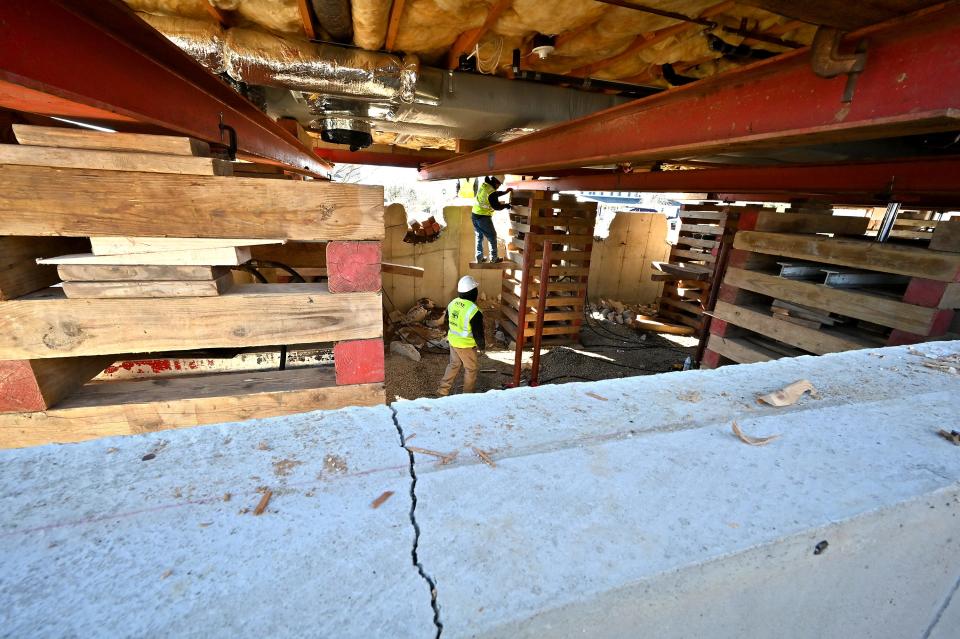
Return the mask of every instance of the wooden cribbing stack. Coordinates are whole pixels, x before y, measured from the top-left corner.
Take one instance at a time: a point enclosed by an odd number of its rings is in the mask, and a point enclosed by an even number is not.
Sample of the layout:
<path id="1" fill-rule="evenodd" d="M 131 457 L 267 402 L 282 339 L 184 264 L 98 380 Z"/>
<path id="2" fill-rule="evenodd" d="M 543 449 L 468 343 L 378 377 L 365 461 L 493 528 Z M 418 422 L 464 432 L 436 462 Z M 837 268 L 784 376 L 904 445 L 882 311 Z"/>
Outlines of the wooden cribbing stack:
<path id="1" fill-rule="evenodd" d="M 544 343 L 573 343 L 578 341 L 583 317 L 596 213 L 596 203 L 578 202 L 574 196 L 550 194 L 546 192 L 514 191 L 510 198 L 514 207 L 510 212 L 511 226 L 501 293 L 504 330 L 521 346 L 534 339 L 539 297 L 543 297 L 542 335 Z M 549 243 L 551 247 L 546 282 L 541 275 L 544 243 Z M 518 330 L 519 324 L 524 326 L 522 336 Z"/>
<path id="2" fill-rule="evenodd" d="M 383 188 L 294 179 L 286 171 L 212 157 L 207 143 L 182 137 L 108 133 L 14 125 L 19 145 L 0 145 L 0 360 L 0 447 L 18 447 L 358 405 L 372 405 L 385 401 L 380 288 L 381 241 L 383 237 Z M 335 365 L 104 382 L 90 381 L 109 365 L 132 357 L 173 358 L 220 348 L 232 352 L 282 350 L 287 345 L 332 347 Z M 305 283 L 243 283 L 235 268 L 249 258 L 315 269 Z M 313 274 L 327 276 L 328 282 L 310 282 Z"/>
<path id="3" fill-rule="evenodd" d="M 950 224 L 941 224 L 932 236 L 934 249 L 877 242 L 865 237 L 841 237 L 864 233 L 868 218 L 820 216 L 803 221 L 790 213 L 770 215 L 743 214 L 717 304 L 701 366 L 711 368 L 730 363 L 749 363 L 805 354 L 819 354 L 879 346 L 914 343 L 947 335 L 960 305 L 960 236 L 950 237 Z M 941 242 L 936 241 L 943 228 Z"/>
<path id="4" fill-rule="evenodd" d="M 658 310 L 656 320 L 679 327 L 691 327 L 693 335 L 699 336 L 703 334 L 707 320 L 703 312 L 709 309 L 710 293 L 718 274 L 722 272 L 724 261 L 735 231 L 740 212 L 748 208 L 718 204 L 684 204 L 679 212 L 680 226 L 677 242 L 671 250 L 669 262 L 652 262 L 653 267 L 659 272 L 652 275 L 654 280 L 664 281 L 663 293 L 658 300 Z"/>

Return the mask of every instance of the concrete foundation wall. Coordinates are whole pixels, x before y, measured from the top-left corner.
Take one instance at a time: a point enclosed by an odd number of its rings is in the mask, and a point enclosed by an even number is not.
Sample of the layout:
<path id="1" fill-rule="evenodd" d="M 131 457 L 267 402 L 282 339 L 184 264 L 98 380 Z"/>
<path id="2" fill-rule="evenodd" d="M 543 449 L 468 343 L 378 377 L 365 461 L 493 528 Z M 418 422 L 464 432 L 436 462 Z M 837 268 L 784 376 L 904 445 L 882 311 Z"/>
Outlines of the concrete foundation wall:
<path id="1" fill-rule="evenodd" d="M 934 364 L 960 360 L 960 341 L 778 360 L 754 365 L 398 403 L 391 408 L 349 409 L 0 453 L 0 635 L 13 637 L 120 636 L 284 637 L 437 637 L 470 637 L 951 638 L 960 635 L 960 449 L 936 434 L 939 428 L 956 428 L 960 375 Z M 756 397 L 800 379 L 810 380 L 820 393 L 783 409 L 757 404 Z M 730 433 L 733 420 L 750 436 L 780 436 L 764 446 L 748 446 Z M 259 516 L 254 513 L 268 490 L 272 496 Z"/>

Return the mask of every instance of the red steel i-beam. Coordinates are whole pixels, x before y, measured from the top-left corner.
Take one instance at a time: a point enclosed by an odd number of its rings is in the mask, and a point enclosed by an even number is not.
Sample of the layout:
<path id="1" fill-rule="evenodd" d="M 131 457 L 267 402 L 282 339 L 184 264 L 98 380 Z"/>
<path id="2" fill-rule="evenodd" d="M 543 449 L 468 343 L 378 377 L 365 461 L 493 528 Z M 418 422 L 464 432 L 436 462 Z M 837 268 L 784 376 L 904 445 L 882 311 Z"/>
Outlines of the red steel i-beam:
<path id="1" fill-rule="evenodd" d="M 907 202 L 953 198 L 954 202 L 960 201 L 960 157 L 952 157 L 883 162 L 819 165 L 790 165 L 720 168 L 673 171 L 595 174 L 510 183 L 514 188 L 524 190 L 573 191 L 676 192 L 778 194 L 818 194 L 845 195 L 848 200 L 866 203 L 896 200 Z"/>
<path id="2" fill-rule="evenodd" d="M 254 105 L 209 72 L 139 18 L 120 0 L 5 0 L 0 3 L 0 107 L 42 114 L 94 118 L 125 123 L 138 121 L 208 141 L 221 141 L 220 117 L 237 131 L 238 149 L 242 154 L 275 162 L 318 175 L 326 175 L 330 167 Z"/>
<path id="3" fill-rule="evenodd" d="M 816 76 L 810 68 L 810 48 L 800 49 L 739 69 L 596 113 L 463 156 L 424 167 L 420 172 L 422 180 L 448 179 L 500 173 L 529 174 L 543 170 L 642 161 L 668 160 L 707 154 L 785 146 L 861 140 L 960 129 L 960 6 L 951 2 L 944 8 L 851 33 L 844 42 L 847 50 L 866 39 L 868 52 L 865 70 L 857 78 L 852 103 L 841 102 L 848 77 L 842 75 L 828 80 Z"/>

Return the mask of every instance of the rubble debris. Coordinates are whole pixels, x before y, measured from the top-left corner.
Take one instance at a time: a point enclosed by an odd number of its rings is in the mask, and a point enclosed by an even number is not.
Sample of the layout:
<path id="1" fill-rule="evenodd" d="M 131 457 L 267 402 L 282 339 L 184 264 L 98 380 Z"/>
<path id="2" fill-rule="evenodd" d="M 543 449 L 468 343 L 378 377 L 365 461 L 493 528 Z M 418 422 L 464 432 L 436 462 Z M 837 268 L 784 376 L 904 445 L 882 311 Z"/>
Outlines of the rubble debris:
<path id="1" fill-rule="evenodd" d="M 656 311 L 655 307 L 651 305 L 633 304 L 625 304 L 616 300 L 609 300 L 601 298 L 597 304 L 591 303 L 586 307 L 591 319 L 609 321 L 618 324 L 629 324 L 638 317 L 655 315 Z"/>
<path id="2" fill-rule="evenodd" d="M 938 432 L 939 435 L 948 441 L 949 441 L 955 445 L 960 446 L 960 431 L 955 430 L 947 431 L 941 428 Z"/>
<path id="3" fill-rule="evenodd" d="M 449 347 L 446 338 L 444 314 L 445 309 L 436 305 L 433 301 L 427 298 L 421 298 L 405 313 L 400 313 L 396 311 L 390 313 L 390 321 L 399 327 L 394 330 L 400 338 L 417 349 L 429 346 L 445 349 Z"/>
<path id="4" fill-rule="evenodd" d="M 681 401 L 694 402 L 701 402 L 701 394 L 697 391 L 690 391 L 688 392 L 684 392 L 677 395 L 677 399 Z"/>
<path id="5" fill-rule="evenodd" d="M 456 459 L 459 453 L 459 450 L 455 450 L 449 453 L 443 453 L 433 450 L 409 446 L 405 446 L 406 449 L 411 452 L 437 457 L 439 465 L 446 465 Z"/>
<path id="6" fill-rule="evenodd" d="M 430 216 L 426 221 L 422 222 L 414 221 L 410 224 L 410 228 L 404 236 L 403 242 L 415 244 L 435 241 L 439 238 L 443 228 L 435 219 L 434 216 Z"/>
<path id="7" fill-rule="evenodd" d="M 421 362 L 421 356 L 419 351 L 411 344 L 395 340 L 390 343 L 390 350 L 391 352 L 407 358 L 413 361 Z"/>
<path id="8" fill-rule="evenodd" d="M 809 380 L 803 379 L 792 383 L 780 390 L 764 395 L 758 397 L 757 401 L 761 403 L 765 403 L 772 406 L 779 407 L 787 406 L 795 404 L 805 393 L 809 392 L 814 399 L 819 397 L 815 388 Z"/>
<path id="9" fill-rule="evenodd" d="M 371 503 L 371 508 L 376 509 L 380 507 L 384 503 L 391 497 L 395 494 L 392 490 L 385 491 L 379 496 Z"/>
<path id="10" fill-rule="evenodd" d="M 743 433 L 735 419 L 732 423 L 732 432 L 742 442 L 752 446 L 763 446 L 780 437 L 780 435 L 774 435 L 766 437 L 753 437 Z"/>
<path id="11" fill-rule="evenodd" d="M 493 468 L 496 468 L 496 464 L 492 459 L 489 452 L 482 450 L 475 446 L 471 445 L 471 448 L 478 457 L 486 464 Z"/>
<path id="12" fill-rule="evenodd" d="M 263 514 L 267 507 L 269 503 L 272 496 L 272 492 L 270 489 L 266 489 L 258 504 L 253 512 L 254 516 L 259 516 Z"/>

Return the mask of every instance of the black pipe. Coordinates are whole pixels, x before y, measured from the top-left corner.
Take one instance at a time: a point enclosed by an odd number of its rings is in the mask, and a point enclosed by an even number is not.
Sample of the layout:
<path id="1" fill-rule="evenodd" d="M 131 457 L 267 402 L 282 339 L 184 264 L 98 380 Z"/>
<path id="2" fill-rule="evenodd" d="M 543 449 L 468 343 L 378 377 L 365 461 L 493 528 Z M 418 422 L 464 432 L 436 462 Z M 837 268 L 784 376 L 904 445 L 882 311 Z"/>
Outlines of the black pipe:
<path id="1" fill-rule="evenodd" d="M 697 81 L 700 79 L 694 77 L 679 75 L 671 64 L 662 64 L 661 69 L 663 78 L 672 86 L 680 86 L 692 83 Z"/>
<path id="2" fill-rule="evenodd" d="M 351 43 L 353 39 L 353 32 L 350 0 L 312 0 L 312 6 L 320 27 L 330 35 L 333 40 L 339 43 Z"/>
<path id="3" fill-rule="evenodd" d="M 760 49 L 755 49 L 743 44 L 737 45 L 733 45 L 712 34 L 707 34 L 708 45 L 711 50 L 722 54 L 724 57 L 736 59 L 744 59 L 763 60 L 778 55 L 776 52 Z"/>

